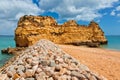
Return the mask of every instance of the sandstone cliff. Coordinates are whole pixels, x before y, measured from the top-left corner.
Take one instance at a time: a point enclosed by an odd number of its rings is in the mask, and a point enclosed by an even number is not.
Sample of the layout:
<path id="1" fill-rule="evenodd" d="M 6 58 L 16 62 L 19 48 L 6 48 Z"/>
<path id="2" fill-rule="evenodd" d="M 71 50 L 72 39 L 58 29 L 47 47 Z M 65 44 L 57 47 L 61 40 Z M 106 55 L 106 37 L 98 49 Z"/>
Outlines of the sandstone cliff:
<path id="1" fill-rule="evenodd" d="M 19 47 L 26 47 L 32 45 L 38 41 L 38 40 L 43 39 L 49 39 L 49 40 L 59 44 L 68 44 L 77 43 L 96 42 L 101 44 L 106 43 L 107 43 L 107 41 L 104 35 L 104 33 L 96 22 L 92 21 L 90 23 L 88 26 L 80 25 L 77 24 L 76 21 L 72 20 L 69 21 L 64 23 L 63 25 L 58 25 L 55 19 L 51 17 L 47 16 L 25 16 L 21 17 L 18 23 L 18 25 L 15 31 L 15 38 L 16 46 Z"/>

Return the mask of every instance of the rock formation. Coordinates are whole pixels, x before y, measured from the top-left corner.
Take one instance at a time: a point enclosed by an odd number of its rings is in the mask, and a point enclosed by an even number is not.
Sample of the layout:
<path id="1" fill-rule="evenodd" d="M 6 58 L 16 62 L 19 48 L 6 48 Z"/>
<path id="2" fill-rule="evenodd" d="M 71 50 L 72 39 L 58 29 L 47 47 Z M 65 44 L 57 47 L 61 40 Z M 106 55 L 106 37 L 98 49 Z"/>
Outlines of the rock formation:
<path id="1" fill-rule="evenodd" d="M 34 44 L 34 45 L 29 47 L 24 51 L 22 51 L 20 55 L 12 62 L 12 64 L 8 66 L 0 72 L 0 80 L 107 80 L 107 79 L 90 71 L 88 67 L 82 64 L 74 58 L 63 51 L 56 45 L 53 43 L 47 40 L 41 40 Z"/>
<path id="2" fill-rule="evenodd" d="M 58 25 L 56 21 L 52 17 L 46 16 L 45 17 L 41 16 L 24 16 L 22 17 L 21 17 L 18 23 L 18 25 L 15 31 L 15 38 L 16 46 L 19 47 L 26 47 L 32 45 L 38 41 L 38 40 L 43 39 L 47 39 L 53 42 L 60 44 L 73 44 L 77 43 L 81 44 L 86 43 L 98 43 L 102 44 L 107 43 L 107 41 L 104 35 L 104 33 L 96 22 L 93 21 L 92 20 L 88 26 L 83 25 L 79 25 L 75 22 L 77 21 L 71 20 L 70 21 L 63 23 L 65 24 L 59 25 Z"/>

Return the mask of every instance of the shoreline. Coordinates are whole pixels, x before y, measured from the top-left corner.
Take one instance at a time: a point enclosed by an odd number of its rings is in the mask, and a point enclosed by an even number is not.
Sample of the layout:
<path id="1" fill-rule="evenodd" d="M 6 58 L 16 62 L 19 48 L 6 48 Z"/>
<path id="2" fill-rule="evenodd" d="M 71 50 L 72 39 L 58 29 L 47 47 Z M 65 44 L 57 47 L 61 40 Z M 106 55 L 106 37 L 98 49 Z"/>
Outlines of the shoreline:
<path id="1" fill-rule="evenodd" d="M 80 79 L 82 80 L 86 79 L 95 80 L 107 80 L 106 78 L 101 75 L 97 74 L 90 70 L 89 69 L 88 67 L 83 64 L 81 64 L 78 60 L 74 58 L 70 55 L 66 53 L 59 47 L 53 43 L 47 40 L 41 40 L 36 44 L 32 46 L 27 48 L 25 51 L 21 52 L 21 54 L 15 58 L 14 58 L 15 60 L 11 62 L 11 64 L 5 67 L 4 68 L 0 73 L 0 80 L 5 79 L 9 80 L 10 79 L 16 80 L 17 79 L 24 79 L 22 80 L 31 79 L 40 79 L 45 80 L 43 79 L 50 80 L 64 80 L 62 79 L 68 80 L 72 80 L 72 79 L 76 80 Z"/>
<path id="2" fill-rule="evenodd" d="M 83 64 L 89 67 L 90 69 L 91 70 L 100 74 L 106 77 L 107 78 L 109 79 L 107 80 L 120 80 L 120 72 L 119 74 L 120 70 L 120 51 L 106 49 L 104 48 L 91 48 L 83 46 L 79 46 L 67 45 L 59 45 L 60 49 L 61 48 L 67 53 L 74 57 L 78 60 Z"/>
<path id="3" fill-rule="evenodd" d="M 81 63 L 89 67 L 89 69 L 96 73 L 97 73 L 106 77 L 107 78 L 109 79 L 107 80 L 118 80 L 120 79 L 119 76 L 120 74 L 114 70 L 116 70 L 116 69 L 111 70 L 110 68 L 113 68 L 111 67 L 116 68 L 116 66 L 114 67 L 114 65 L 111 65 L 110 64 L 115 64 L 115 65 L 117 64 L 113 62 L 116 60 L 118 64 L 117 67 L 117 69 L 119 72 L 120 70 L 118 67 L 120 67 L 119 62 L 120 64 L 120 51 L 114 50 L 103 48 L 99 47 L 101 48 L 92 48 L 84 46 L 79 46 L 67 45 L 63 45 L 57 44 L 60 48 L 68 54 L 80 61 L 80 63 Z M 20 54 L 19 55 L 15 55 L 11 58 L 1 67 L 0 68 L 0 72 L 4 70 L 7 67 L 12 64 L 12 62 L 18 58 L 19 58 Z M 104 60 L 105 60 L 105 63 L 101 62 Z M 109 68 L 108 69 L 108 64 L 109 66 L 110 65 Z M 101 68 L 99 67 L 97 66 L 101 66 Z M 22 53 L 22 52 L 23 51 L 19 52 Z M 114 56 L 114 60 L 113 58 Z M 90 57 L 91 56 L 93 57 Z M 112 63 L 111 62 L 112 60 Z M 94 63 L 96 64 L 93 64 Z"/>
<path id="4" fill-rule="evenodd" d="M 22 52 L 18 51 L 16 55 L 15 53 L 13 56 L 14 57 L 11 57 L 7 62 L 6 60 L 5 64 L 2 64 L 4 65 L 0 67 L 0 73 L 2 71 L 7 67 L 11 65 L 14 61 L 14 60 L 18 59 L 21 54 L 18 54 L 23 52 L 21 51 Z M 8 53 L 8 55 L 9 55 L 9 54 Z"/>

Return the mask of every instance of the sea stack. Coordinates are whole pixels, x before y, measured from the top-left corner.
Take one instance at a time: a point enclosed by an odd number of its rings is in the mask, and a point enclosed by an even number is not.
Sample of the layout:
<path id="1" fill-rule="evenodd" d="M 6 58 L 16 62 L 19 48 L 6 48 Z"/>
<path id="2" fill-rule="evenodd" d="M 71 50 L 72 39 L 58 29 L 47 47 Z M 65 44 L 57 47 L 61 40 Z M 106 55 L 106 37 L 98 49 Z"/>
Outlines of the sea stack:
<path id="1" fill-rule="evenodd" d="M 107 39 L 105 38 L 104 33 L 97 23 L 93 21 L 92 20 L 88 26 L 84 25 L 80 25 L 75 22 L 77 21 L 72 20 L 68 21 L 61 25 L 58 24 L 55 19 L 49 16 L 30 16 L 24 15 L 26 16 L 21 17 L 18 23 L 18 25 L 15 31 L 15 38 L 16 46 L 19 47 L 26 47 L 30 46 L 34 44 L 41 39 L 47 39 L 55 43 L 60 44 L 87 44 L 91 43 L 105 44 L 107 43 Z M 95 46 L 93 44 L 91 45 Z"/>

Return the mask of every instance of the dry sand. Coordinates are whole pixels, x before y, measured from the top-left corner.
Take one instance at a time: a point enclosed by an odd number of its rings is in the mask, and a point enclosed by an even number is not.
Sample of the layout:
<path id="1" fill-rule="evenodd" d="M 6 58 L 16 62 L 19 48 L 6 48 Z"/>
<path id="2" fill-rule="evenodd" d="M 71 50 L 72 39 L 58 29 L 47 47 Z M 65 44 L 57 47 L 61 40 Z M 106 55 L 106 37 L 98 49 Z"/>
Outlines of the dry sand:
<path id="1" fill-rule="evenodd" d="M 98 48 L 89 48 L 81 46 L 80 47 L 76 46 L 68 45 L 59 45 L 63 50 L 71 55 L 77 59 L 82 63 L 88 66 L 92 71 L 102 75 L 106 77 L 107 78 L 109 79 L 107 80 L 120 80 L 120 52 L 118 51 L 109 50 Z"/>

